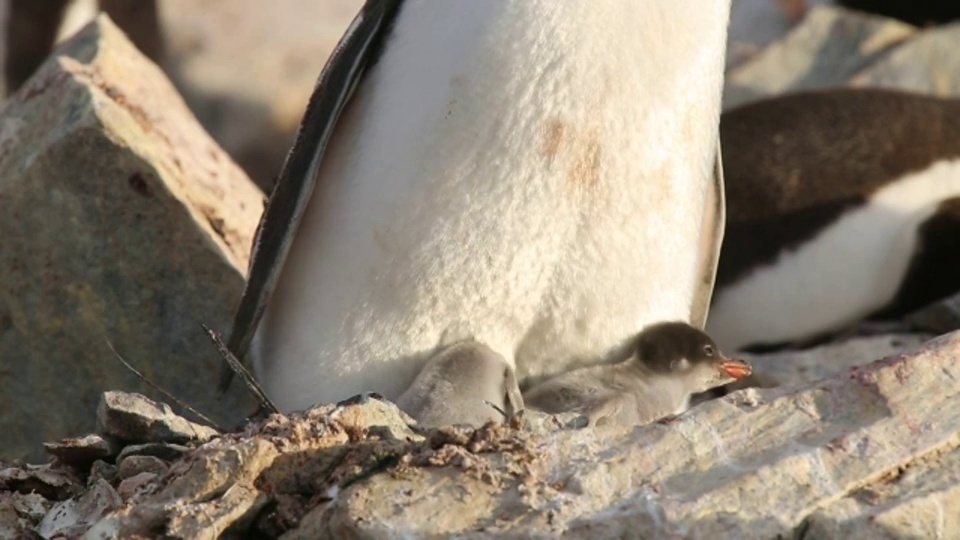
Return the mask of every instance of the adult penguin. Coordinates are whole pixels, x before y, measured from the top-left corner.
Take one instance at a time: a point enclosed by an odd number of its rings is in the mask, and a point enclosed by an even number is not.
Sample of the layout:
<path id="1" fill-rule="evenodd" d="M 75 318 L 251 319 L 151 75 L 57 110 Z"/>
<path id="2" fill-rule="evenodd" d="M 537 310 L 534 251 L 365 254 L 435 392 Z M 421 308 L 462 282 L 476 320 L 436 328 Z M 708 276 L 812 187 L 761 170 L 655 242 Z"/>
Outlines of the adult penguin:
<path id="1" fill-rule="evenodd" d="M 734 350 L 750 346 L 787 344 L 817 339 L 868 318 L 896 318 L 960 289 L 960 101 L 882 89 L 834 89 L 798 93 L 764 100 L 725 112 L 721 121 L 721 135 L 725 149 L 729 216 L 708 331 L 723 348 Z"/>
<path id="2" fill-rule="evenodd" d="M 286 411 L 373 390 L 392 400 L 403 394 L 432 355 L 453 343 L 475 341 L 502 355 L 521 382 L 614 358 L 640 329 L 659 320 L 682 320 L 701 327 L 706 319 L 725 211 L 717 129 L 729 0 L 600 0 L 585 2 L 547 0 L 367 0 L 325 67 L 260 226 L 244 295 L 228 346 L 241 356 L 252 342 L 253 368 L 270 396 Z M 451 392 L 451 399 L 477 392 Z M 454 411 L 475 405 L 449 404 Z M 450 385 L 472 383 L 460 377 Z"/>

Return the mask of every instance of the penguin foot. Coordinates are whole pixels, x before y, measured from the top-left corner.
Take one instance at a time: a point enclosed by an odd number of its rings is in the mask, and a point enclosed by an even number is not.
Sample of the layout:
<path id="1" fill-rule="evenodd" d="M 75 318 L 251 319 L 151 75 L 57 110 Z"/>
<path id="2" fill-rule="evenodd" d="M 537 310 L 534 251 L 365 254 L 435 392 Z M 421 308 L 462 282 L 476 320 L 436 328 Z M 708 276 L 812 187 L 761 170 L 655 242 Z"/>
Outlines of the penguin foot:
<path id="1" fill-rule="evenodd" d="M 457 424 L 467 424 L 477 427 L 491 421 L 512 423 L 523 410 L 523 401 L 513 368 L 504 357 L 485 345 L 473 340 L 466 340 L 449 345 L 430 357 L 412 384 L 397 401 L 398 406 L 417 421 L 421 427 L 439 427 Z"/>

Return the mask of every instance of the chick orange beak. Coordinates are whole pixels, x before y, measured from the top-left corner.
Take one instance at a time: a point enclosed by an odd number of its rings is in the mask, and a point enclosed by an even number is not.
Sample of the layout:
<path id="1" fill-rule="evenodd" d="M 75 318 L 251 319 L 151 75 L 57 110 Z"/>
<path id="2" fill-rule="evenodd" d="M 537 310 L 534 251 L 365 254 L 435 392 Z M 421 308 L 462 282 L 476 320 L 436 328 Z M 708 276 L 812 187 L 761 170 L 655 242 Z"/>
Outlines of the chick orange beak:
<path id="1" fill-rule="evenodd" d="M 725 359 L 719 363 L 720 370 L 728 376 L 738 380 L 748 376 L 752 373 L 752 367 L 748 364 L 740 360 L 732 359 Z"/>

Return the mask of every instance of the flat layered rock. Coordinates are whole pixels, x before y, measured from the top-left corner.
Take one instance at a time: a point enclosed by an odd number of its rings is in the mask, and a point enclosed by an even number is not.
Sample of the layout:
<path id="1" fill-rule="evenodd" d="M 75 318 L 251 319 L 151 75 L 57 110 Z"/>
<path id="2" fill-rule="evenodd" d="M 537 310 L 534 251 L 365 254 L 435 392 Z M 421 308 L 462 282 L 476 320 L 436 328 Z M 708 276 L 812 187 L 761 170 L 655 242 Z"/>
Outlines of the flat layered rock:
<path id="1" fill-rule="evenodd" d="M 42 442 L 92 431 L 95 409 L 100 392 L 111 387 L 144 392 L 147 388 L 116 361 L 106 340 L 149 377 L 187 402 L 225 422 L 237 421 L 252 409 L 240 389 L 221 401 L 212 390 L 221 361 L 199 324 L 225 330 L 242 290 L 250 243 L 262 205 L 262 194 L 199 126 L 162 72 L 142 55 L 107 18 L 102 16 L 61 47 L 0 111 L 0 262 L 0 371 L 0 431 L 19 435 L 0 438 L 0 456 L 11 457 L 40 456 Z"/>
<path id="2" fill-rule="evenodd" d="M 847 369 L 868 363 L 874 359 L 914 351 L 933 336 L 922 334 L 898 333 L 863 336 L 856 336 L 800 350 L 788 350 L 764 354 L 737 354 L 751 363 L 755 373 L 761 375 L 775 386 L 795 386 L 809 384 L 838 374 Z"/>
<path id="3" fill-rule="evenodd" d="M 102 394 L 97 411 L 97 426 L 102 434 L 126 443 L 171 443 L 202 442 L 208 440 L 218 433 L 210 427 L 191 422 L 175 414 L 168 404 L 156 402 L 139 394 L 111 391 Z"/>
<path id="4" fill-rule="evenodd" d="M 418 431 L 394 405 L 370 396 L 287 416 L 275 416 L 192 449 L 167 469 L 156 467 L 123 479 L 118 490 L 125 504 L 107 512 L 86 531 L 90 537 L 123 537 L 161 533 L 178 538 L 213 537 L 225 531 L 290 539 L 418 537 L 593 538 L 654 537 L 743 538 L 862 538 L 953 537 L 960 533 L 960 361 L 960 332 L 926 343 L 915 352 L 893 356 L 861 366 L 843 368 L 832 377 L 811 384 L 763 390 L 748 389 L 697 407 L 675 420 L 634 428 L 562 429 L 562 423 L 534 413 L 523 426 L 491 424 L 479 429 L 463 427 Z"/>
<path id="5" fill-rule="evenodd" d="M 960 449 L 955 448 L 944 452 L 934 452 L 865 485 L 824 509 L 815 511 L 803 524 L 804 538 L 811 540 L 842 538 L 885 539 L 920 538 L 960 538 Z"/>
<path id="6" fill-rule="evenodd" d="M 46 452 L 56 457 L 60 462 L 81 467 L 89 466 L 95 461 L 117 456 L 118 450 L 116 442 L 97 434 L 91 434 L 82 437 L 70 438 L 65 438 L 55 443 L 44 443 L 43 446 Z"/>
<path id="7" fill-rule="evenodd" d="M 459 534 L 478 538 L 493 533 L 522 537 L 618 538 L 634 535 L 650 537 L 753 538 L 789 537 L 808 526 L 807 517 L 882 477 L 917 464 L 935 454 L 950 454 L 960 445 L 960 333 L 936 339 L 912 355 L 900 355 L 848 370 L 830 379 L 796 389 L 748 390 L 702 405 L 667 425 L 656 424 L 616 433 L 584 430 L 560 433 L 533 442 L 529 452 L 536 458 L 520 476 L 500 484 L 474 480 L 449 468 L 418 469 L 403 478 L 380 475 L 341 491 L 334 502 L 314 511 L 324 517 L 313 521 L 318 528 L 304 533 L 340 537 L 394 534 Z M 922 514 L 915 518 L 926 523 L 897 530 L 897 519 L 885 522 L 891 533 L 903 538 L 920 526 L 937 528 L 936 515 Z M 927 490 L 956 505 L 954 490 L 918 479 L 917 491 Z M 875 530 L 850 527 L 845 537 L 871 538 Z M 496 456 L 481 460 L 497 471 Z M 445 508 L 440 519 L 436 508 Z"/>
<path id="8" fill-rule="evenodd" d="M 70 538 L 77 537 L 87 531 L 92 524 L 102 519 L 104 515 L 121 506 L 122 502 L 114 488 L 105 481 L 99 480 L 80 496 L 59 503 L 47 512 L 36 528 L 37 533 L 43 538 L 65 537 Z"/>

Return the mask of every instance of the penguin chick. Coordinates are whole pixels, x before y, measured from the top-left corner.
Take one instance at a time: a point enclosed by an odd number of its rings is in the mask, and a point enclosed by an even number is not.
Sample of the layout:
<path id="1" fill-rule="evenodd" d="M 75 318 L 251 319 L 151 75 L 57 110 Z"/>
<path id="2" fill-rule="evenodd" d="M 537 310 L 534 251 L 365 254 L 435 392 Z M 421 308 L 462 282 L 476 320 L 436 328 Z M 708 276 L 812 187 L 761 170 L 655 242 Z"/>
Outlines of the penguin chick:
<path id="1" fill-rule="evenodd" d="M 616 363 L 591 366 L 564 373 L 529 389 L 524 395 L 526 406 L 552 414 L 573 411 L 587 415 L 590 425 L 636 425 L 648 423 L 668 415 L 681 413 L 688 408 L 690 395 L 749 376 L 752 368 L 744 362 L 726 357 L 707 334 L 683 322 L 665 322 L 646 327 L 635 339 L 630 358 Z"/>
<path id="2" fill-rule="evenodd" d="M 437 427 L 460 423 L 480 426 L 492 420 L 504 421 L 523 409 L 523 400 L 513 369 L 502 356 L 485 345 L 475 341 L 462 341 L 449 346 L 432 356 L 411 385 L 397 400 L 398 407 L 415 419 L 421 427 Z"/>

